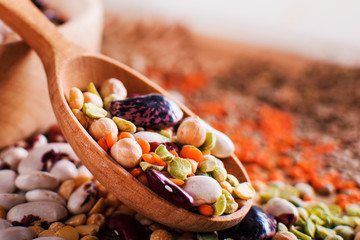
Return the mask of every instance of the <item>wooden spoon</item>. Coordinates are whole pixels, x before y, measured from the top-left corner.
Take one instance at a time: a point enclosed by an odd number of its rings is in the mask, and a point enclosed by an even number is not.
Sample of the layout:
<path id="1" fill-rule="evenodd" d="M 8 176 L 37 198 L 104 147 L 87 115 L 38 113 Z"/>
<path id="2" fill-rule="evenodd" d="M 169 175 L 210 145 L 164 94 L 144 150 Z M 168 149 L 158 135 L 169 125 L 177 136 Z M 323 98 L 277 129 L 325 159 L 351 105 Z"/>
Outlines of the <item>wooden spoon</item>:
<path id="1" fill-rule="evenodd" d="M 139 213 L 162 224 L 185 231 L 198 232 L 206 232 L 224 229 L 234 226 L 242 220 L 252 205 L 252 200 L 247 200 L 239 210 L 232 214 L 215 217 L 207 217 L 175 206 L 157 195 L 131 175 L 114 160 L 100 147 L 80 124 L 73 114 L 67 103 L 65 96 L 71 87 L 87 88 L 88 83 L 93 82 L 98 86 L 105 80 L 109 78 L 117 78 L 123 82 L 129 93 L 147 94 L 156 92 L 171 98 L 167 92 L 140 74 L 129 67 L 105 56 L 90 52 L 68 41 L 59 33 L 54 25 L 50 23 L 42 13 L 31 4 L 29 0 L 0 0 L 0 18 L 22 37 L 39 55 L 43 63 L 48 79 L 48 86 L 51 103 L 57 119 L 65 137 L 83 163 L 93 174 L 96 179 L 101 183 L 122 202 Z M 246 172 L 237 158 L 233 156 L 224 160 L 226 169 L 241 181 L 249 181 Z M 179 103 L 186 117 L 195 115 L 188 108 Z"/>

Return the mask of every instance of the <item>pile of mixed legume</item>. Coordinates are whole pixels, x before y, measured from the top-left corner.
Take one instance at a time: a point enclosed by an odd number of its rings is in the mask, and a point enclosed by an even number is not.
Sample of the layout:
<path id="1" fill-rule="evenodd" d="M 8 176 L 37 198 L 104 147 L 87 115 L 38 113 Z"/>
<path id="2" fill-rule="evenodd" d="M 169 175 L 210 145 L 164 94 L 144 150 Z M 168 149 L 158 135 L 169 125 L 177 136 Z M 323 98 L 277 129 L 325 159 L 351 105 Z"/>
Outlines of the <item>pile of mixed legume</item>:
<path id="1" fill-rule="evenodd" d="M 249 182 L 239 183 L 236 177 L 227 173 L 223 163 L 219 158 L 225 158 L 230 157 L 234 150 L 234 145 L 227 136 L 216 130 L 197 117 L 188 117 L 183 120 L 183 113 L 176 103 L 164 96 L 158 94 L 136 95 L 127 97 L 127 91 L 120 80 L 112 78 L 105 81 L 101 86 L 99 92 L 92 82 L 85 93 L 75 87 L 70 90 L 68 101 L 71 109 L 81 124 L 99 144 L 105 150 L 123 167 L 158 194 L 175 205 L 188 209 L 196 209 L 200 214 L 208 216 L 218 216 L 235 212 L 242 201 L 254 197 L 255 192 Z"/>

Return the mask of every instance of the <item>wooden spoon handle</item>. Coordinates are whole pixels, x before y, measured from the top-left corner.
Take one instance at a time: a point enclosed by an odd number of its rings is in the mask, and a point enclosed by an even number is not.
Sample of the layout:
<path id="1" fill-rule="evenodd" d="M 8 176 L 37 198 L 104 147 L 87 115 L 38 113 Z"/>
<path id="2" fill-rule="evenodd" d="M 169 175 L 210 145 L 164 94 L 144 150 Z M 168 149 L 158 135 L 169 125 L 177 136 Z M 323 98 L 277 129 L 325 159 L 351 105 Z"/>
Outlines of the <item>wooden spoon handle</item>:
<path id="1" fill-rule="evenodd" d="M 2 20 L 17 33 L 19 34 L 28 45 L 38 53 L 44 64 L 46 64 L 48 60 L 52 59 L 62 49 L 68 49 L 64 46 L 69 46 L 69 43 L 57 29 L 55 25 L 49 21 L 43 13 L 32 4 L 30 0 L 0 0 L 0 19 Z"/>

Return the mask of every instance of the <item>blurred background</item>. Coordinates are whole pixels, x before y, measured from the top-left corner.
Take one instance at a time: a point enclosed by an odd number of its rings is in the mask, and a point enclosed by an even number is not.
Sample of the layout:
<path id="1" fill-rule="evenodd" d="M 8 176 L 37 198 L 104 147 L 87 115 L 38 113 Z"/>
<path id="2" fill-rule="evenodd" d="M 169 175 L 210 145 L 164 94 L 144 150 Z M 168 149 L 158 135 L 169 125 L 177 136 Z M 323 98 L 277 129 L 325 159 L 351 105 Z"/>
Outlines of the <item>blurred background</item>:
<path id="1" fill-rule="evenodd" d="M 339 1 L 335 0 L 325 1 L 285 1 L 281 0 L 269 1 L 264 0 L 252 1 L 239 1 L 235 0 L 221 1 L 191 0 L 177 1 L 155 0 L 134 0 L 130 1 L 122 0 L 104 0 L 106 9 L 124 16 L 140 19 L 151 17 L 156 17 L 168 21 L 179 22 L 199 33 L 272 48 L 313 58 L 331 62 L 349 65 L 360 65 L 360 18 L 358 12 L 360 1 Z"/>

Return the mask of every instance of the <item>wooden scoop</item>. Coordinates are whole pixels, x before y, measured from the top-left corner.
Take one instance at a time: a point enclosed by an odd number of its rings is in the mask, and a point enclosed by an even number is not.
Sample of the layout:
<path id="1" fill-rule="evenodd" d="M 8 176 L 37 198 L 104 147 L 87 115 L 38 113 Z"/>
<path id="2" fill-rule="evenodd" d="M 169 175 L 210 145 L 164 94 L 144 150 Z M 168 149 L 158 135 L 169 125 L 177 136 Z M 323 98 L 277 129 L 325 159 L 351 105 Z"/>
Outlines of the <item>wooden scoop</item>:
<path id="1" fill-rule="evenodd" d="M 105 56 L 90 52 L 66 40 L 38 9 L 33 6 L 29 0 L 0 0 L 0 18 L 24 39 L 39 55 L 43 63 L 48 79 L 48 86 L 50 98 L 55 115 L 64 135 L 82 162 L 92 173 L 97 180 L 102 184 L 122 202 L 139 213 L 162 224 L 185 231 L 198 232 L 206 232 L 230 228 L 241 221 L 252 205 L 252 200 L 247 200 L 239 210 L 232 214 L 215 217 L 208 217 L 177 207 L 160 197 L 140 182 L 121 166 L 99 146 L 77 120 L 69 107 L 65 97 L 71 87 L 75 86 L 84 89 L 92 81 L 98 86 L 105 80 L 109 78 L 116 78 L 122 81 L 130 94 L 133 93 L 144 94 L 157 92 L 173 99 L 167 92 L 140 74 L 129 67 Z M 233 174 L 241 181 L 249 181 L 244 169 L 237 157 L 233 156 L 223 161 L 229 173 Z M 178 102 L 186 117 L 195 115 L 187 108 Z M 33 84 L 37 84 L 35 78 Z"/>

